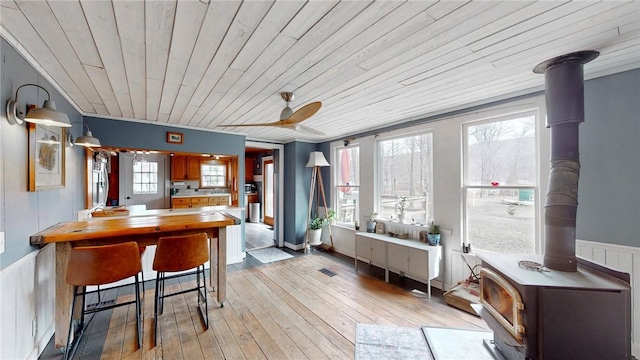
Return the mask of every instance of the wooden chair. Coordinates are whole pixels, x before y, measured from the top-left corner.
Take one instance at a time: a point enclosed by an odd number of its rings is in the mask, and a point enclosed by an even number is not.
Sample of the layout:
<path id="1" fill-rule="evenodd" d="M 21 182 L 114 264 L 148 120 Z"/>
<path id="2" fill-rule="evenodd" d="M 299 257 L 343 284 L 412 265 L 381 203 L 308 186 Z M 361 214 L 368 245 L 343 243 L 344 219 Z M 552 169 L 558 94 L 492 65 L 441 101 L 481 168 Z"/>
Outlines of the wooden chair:
<path id="1" fill-rule="evenodd" d="M 193 234 L 195 235 L 172 236 L 162 237 L 158 239 L 153 265 L 153 270 L 157 271 L 156 278 L 154 313 L 154 336 L 153 343 L 155 347 L 158 331 L 158 315 L 163 313 L 163 302 L 164 298 L 194 291 L 198 291 L 198 310 L 205 324 L 205 329 L 209 329 L 208 310 L 208 303 L 206 291 L 206 284 L 204 264 L 209 260 L 208 238 L 206 233 Z M 165 280 L 183 276 L 191 275 L 195 272 L 184 273 L 168 276 L 164 273 L 171 272 L 178 272 L 192 269 L 196 268 L 196 287 L 191 288 L 169 294 L 165 294 Z M 201 301 L 204 301 L 204 311 L 201 306 Z M 202 284 L 199 277 L 202 276 Z"/>
<path id="2" fill-rule="evenodd" d="M 77 247 L 71 249 L 66 276 L 66 282 L 73 286 L 73 300 L 70 319 L 68 338 L 64 354 L 64 360 L 72 358 L 85 330 L 85 315 L 135 303 L 136 307 L 137 342 L 140 349 L 142 344 L 142 323 L 141 319 L 142 311 L 139 280 L 138 275 L 142 269 L 139 246 L 134 241 L 112 245 Z M 135 277 L 135 300 L 123 303 L 101 306 L 90 309 L 86 308 L 86 295 L 97 291 L 86 291 L 86 286 L 109 284 L 129 277 Z M 72 340 L 73 324 L 73 315 L 76 310 L 76 297 L 82 297 L 81 315 Z"/>

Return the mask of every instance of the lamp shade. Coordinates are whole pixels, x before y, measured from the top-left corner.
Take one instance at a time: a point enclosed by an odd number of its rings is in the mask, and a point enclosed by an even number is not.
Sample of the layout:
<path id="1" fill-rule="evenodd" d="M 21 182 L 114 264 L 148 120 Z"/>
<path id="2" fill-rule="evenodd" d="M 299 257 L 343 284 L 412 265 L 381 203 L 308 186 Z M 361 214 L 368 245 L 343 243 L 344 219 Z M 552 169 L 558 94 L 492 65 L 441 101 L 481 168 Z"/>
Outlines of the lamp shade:
<path id="1" fill-rule="evenodd" d="M 330 165 L 327 161 L 322 152 L 318 151 L 315 151 L 310 153 L 310 155 L 309 160 L 305 167 L 312 167 L 317 166 L 321 167 L 330 166 Z"/>
<path id="2" fill-rule="evenodd" d="M 77 138 L 74 144 L 77 145 L 87 147 L 100 147 L 101 145 L 100 141 L 97 138 L 93 137 L 92 132 L 88 129 L 84 135 Z"/>
<path id="3" fill-rule="evenodd" d="M 27 114 L 24 120 L 28 122 L 34 123 L 47 126 L 67 127 L 71 127 L 71 124 L 67 115 L 64 113 L 57 111 L 54 102 L 50 100 L 45 100 L 42 108 L 38 108 L 30 109 Z"/>

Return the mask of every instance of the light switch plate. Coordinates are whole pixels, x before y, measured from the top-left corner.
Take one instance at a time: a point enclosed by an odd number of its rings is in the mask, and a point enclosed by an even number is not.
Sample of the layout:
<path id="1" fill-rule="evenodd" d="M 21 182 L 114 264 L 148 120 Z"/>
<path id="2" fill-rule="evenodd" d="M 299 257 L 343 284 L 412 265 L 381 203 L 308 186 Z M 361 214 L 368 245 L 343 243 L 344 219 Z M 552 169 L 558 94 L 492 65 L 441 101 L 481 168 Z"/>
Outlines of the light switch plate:
<path id="1" fill-rule="evenodd" d="M 5 249 L 5 234 L 3 230 L 1 233 L 0 231 L 0 254 L 4 253 Z"/>

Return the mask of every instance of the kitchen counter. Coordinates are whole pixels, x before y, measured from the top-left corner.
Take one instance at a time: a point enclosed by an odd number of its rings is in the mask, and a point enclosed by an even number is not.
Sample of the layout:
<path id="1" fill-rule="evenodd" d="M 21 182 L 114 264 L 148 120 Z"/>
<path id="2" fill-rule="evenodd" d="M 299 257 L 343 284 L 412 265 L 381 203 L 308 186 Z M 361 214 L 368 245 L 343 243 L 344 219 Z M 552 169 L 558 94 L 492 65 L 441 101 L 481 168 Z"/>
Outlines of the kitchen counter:
<path id="1" fill-rule="evenodd" d="M 173 195 L 172 196 L 172 197 L 177 198 L 177 197 L 181 198 L 196 197 L 223 197 L 221 196 L 228 197 L 232 195 L 228 193 L 201 193 L 195 192 L 193 193 L 186 193 L 182 194 L 180 193 Z"/>

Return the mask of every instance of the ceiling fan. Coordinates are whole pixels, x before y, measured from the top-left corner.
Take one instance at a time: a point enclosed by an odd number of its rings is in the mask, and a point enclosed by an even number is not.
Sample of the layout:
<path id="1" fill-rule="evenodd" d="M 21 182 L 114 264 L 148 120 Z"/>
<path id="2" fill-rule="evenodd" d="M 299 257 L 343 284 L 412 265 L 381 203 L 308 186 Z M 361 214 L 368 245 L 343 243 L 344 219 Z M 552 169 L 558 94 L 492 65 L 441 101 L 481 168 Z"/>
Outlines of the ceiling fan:
<path id="1" fill-rule="evenodd" d="M 264 123 L 240 124 L 236 124 L 218 125 L 218 127 L 240 127 L 259 126 L 278 127 L 285 128 L 305 133 L 317 135 L 325 135 L 323 132 L 301 124 L 305 120 L 312 116 L 321 108 L 322 104 L 321 102 L 313 102 L 303 106 L 294 112 L 289 106 L 289 102 L 294 100 L 295 94 L 292 92 L 282 92 L 280 94 L 283 100 L 286 101 L 286 107 L 281 111 L 280 120 L 274 122 Z"/>

